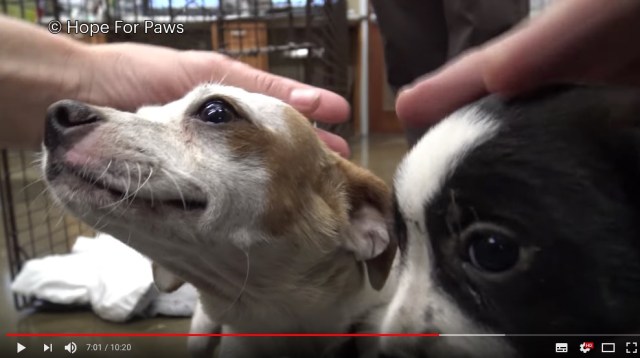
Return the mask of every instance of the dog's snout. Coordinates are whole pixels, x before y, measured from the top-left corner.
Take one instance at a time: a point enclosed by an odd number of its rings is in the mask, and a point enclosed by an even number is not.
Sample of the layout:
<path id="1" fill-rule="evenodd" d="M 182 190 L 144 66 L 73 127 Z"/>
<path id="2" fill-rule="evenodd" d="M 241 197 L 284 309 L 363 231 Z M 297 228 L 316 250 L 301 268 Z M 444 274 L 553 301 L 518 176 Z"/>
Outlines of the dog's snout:
<path id="1" fill-rule="evenodd" d="M 49 108 L 48 115 L 48 120 L 53 121 L 62 128 L 68 128 L 93 123 L 101 120 L 100 114 L 86 104 L 80 102 L 68 100 L 64 100 L 55 103 Z"/>
<path id="2" fill-rule="evenodd" d="M 60 143 L 65 133 L 78 127 L 94 123 L 101 121 L 103 118 L 101 114 L 91 107 L 83 103 L 70 100 L 64 100 L 57 102 L 50 106 L 47 112 L 44 143 L 46 147 L 50 149 L 57 147 Z"/>

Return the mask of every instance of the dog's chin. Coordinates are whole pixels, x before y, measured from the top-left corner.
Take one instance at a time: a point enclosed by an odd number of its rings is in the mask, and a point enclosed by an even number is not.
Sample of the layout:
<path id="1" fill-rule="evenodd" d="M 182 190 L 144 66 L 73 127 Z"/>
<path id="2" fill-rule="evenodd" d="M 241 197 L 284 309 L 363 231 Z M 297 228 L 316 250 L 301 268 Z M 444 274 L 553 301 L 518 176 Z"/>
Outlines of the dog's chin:
<path id="1" fill-rule="evenodd" d="M 105 179 L 95 180 L 96 176 L 91 173 L 58 163 L 57 165 L 46 164 L 46 179 L 53 194 L 64 206 L 78 216 L 89 222 L 91 217 L 117 216 L 120 220 L 126 220 L 128 214 L 163 216 L 183 213 L 191 215 L 205 212 L 208 203 L 206 199 L 194 199 L 176 191 L 175 197 L 155 197 L 148 192 L 142 193 L 134 188 L 128 191 L 123 189 L 121 184 L 112 179 Z"/>

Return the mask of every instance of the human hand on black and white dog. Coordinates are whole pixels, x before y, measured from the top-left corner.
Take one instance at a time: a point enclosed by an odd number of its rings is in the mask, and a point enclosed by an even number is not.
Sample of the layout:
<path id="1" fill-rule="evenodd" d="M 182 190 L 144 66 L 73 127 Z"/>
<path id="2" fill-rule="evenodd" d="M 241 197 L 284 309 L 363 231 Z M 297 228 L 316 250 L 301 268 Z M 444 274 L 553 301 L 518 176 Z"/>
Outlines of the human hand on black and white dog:
<path id="1" fill-rule="evenodd" d="M 468 51 L 438 71 L 427 75 L 399 94 L 396 105 L 397 114 L 407 127 L 425 127 L 438 121 L 458 108 L 492 93 L 508 96 L 520 95 L 546 85 L 569 82 L 640 85 L 640 48 L 631 41 L 640 37 L 640 2 L 633 0 L 605 1 L 597 0 L 565 0 L 555 2 L 536 18 L 529 21 L 480 47 Z"/>

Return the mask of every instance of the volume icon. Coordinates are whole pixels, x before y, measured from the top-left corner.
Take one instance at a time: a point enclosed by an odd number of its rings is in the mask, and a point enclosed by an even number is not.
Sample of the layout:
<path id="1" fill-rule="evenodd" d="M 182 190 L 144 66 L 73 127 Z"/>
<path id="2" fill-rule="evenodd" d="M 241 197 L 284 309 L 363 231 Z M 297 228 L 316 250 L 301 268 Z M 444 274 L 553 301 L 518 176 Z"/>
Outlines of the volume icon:
<path id="1" fill-rule="evenodd" d="M 77 350 L 77 344 L 76 346 L 75 342 L 72 342 L 66 345 L 65 345 L 64 349 L 70 353 L 74 354 Z"/>

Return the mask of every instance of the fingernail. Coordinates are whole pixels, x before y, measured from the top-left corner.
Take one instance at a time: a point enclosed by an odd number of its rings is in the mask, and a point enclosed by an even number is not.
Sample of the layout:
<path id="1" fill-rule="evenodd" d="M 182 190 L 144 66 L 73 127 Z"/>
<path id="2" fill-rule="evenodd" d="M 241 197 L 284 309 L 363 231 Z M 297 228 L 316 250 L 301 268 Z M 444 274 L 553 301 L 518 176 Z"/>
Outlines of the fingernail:
<path id="1" fill-rule="evenodd" d="M 290 95 L 289 102 L 293 107 L 302 112 L 312 112 L 317 106 L 318 102 L 320 98 L 320 94 L 317 90 L 311 89 L 294 89 Z"/>
<path id="2" fill-rule="evenodd" d="M 413 82 L 412 84 L 406 85 L 401 87 L 398 91 L 398 96 L 408 92 L 412 90 L 414 86 Z"/>
<path id="3" fill-rule="evenodd" d="M 430 72 L 419 77 L 415 79 L 411 82 L 410 83 L 403 86 L 397 91 L 398 95 L 408 93 L 415 88 L 416 85 L 423 82 L 432 77 L 433 77 L 436 72 L 434 71 L 435 72 Z"/>

